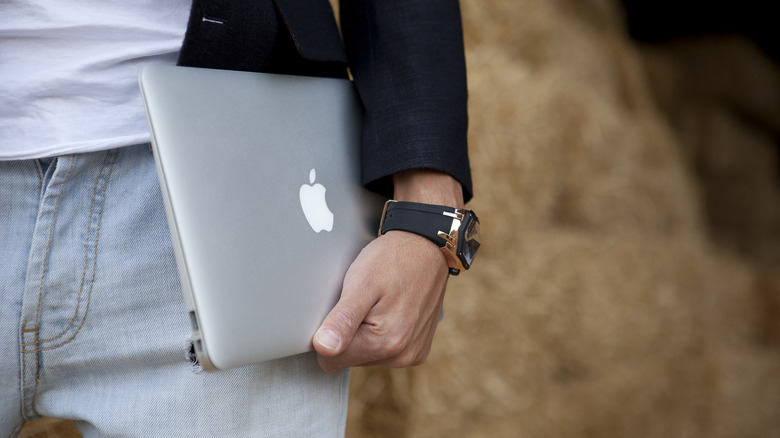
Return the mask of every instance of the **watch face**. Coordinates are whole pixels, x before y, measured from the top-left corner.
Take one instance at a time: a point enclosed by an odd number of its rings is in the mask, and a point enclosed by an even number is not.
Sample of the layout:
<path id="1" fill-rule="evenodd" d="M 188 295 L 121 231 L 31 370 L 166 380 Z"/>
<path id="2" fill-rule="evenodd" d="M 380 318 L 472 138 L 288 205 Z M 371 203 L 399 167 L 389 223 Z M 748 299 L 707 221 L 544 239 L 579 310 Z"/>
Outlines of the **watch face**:
<path id="1" fill-rule="evenodd" d="M 464 238 L 460 248 L 460 258 L 466 268 L 470 267 L 480 245 L 479 234 L 479 221 L 473 213 L 469 212 L 467 216 L 465 233 L 463 235 Z"/>

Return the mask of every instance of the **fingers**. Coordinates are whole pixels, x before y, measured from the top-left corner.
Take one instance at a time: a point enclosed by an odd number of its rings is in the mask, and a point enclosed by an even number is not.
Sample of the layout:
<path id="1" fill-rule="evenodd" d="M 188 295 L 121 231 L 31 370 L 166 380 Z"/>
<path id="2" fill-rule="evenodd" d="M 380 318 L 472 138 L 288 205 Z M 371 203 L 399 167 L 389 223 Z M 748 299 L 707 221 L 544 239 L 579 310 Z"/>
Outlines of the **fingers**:
<path id="1" fill-rule="evenodd" d="M 320 355 L 329 356 L 334 356 L 339 354 L 351 343 L 354 336 L 371 307 L 370 301 L 356 296 L 356 294 L 342 294 L 342 297 L 323 322 L 315 334 L 313 341 L 314 348 Z"/>
<path id="2" fill-rule="evenodd" d="M 363 253 L 369 251 L 368 246 L 361 253 L 346 274 L 341 296 L 335 307 L 330 312 L 314 335 L 313 342 L 314 349 L 322 356 L 334 356 L 340 354 L 352 342 L 352 338 L 366 318 L 369 311 L 377 301 L 376 296 L 370 293 L 370 288 L 360 279 L 367 278 L 362 272 L 368 268 L 361 262 Z"/>
<path id="3" fill-rule="evenodd" d="M 351 341 L 338 355 L 319 355 L 318 360 L 321 367 L 328 372 L 354 366 L 374 366 L 379 365 L 397 368 L 422 365 L 430 353 L 435 331 L 438 327 L 443 301 L 443 294 L 437 304 L 430 311 L 420 315 L 410 312 L 400 315 L 394 312 L 396 307 L 391 300 L 380 302 L 370 310 L 364 322 L 360 324 Z"/>
<path id="4" fill-rule="evenodd" d="M 438 248 L 426 239 L 406 233 L 393 232 L 376 239 L 363 250 L 350 268 L 345 278 L 342 296 L 315 334 L 312 341 L 321 367 L 328 371 L 354 366 L 381 365 L 400 367 L 419 365 L 427 358 L 439 319 L 448 275 L 444 258 Z"/>
<path id="5" fill-rule="evenodd" d="M 321 367 L 328 372 L 355 366 L 375 366 L 379 365 L 397 368 L 422 365 L 430 353 L 434 334 L 439 318 L 431 318 L 418 336 L 412 336 L 407 330 L 390 333 L 386 329 L 368 324 L 361 324 L 350 343 L 340 354 L 333 356 L 319 355 L 318 360 Z"/>

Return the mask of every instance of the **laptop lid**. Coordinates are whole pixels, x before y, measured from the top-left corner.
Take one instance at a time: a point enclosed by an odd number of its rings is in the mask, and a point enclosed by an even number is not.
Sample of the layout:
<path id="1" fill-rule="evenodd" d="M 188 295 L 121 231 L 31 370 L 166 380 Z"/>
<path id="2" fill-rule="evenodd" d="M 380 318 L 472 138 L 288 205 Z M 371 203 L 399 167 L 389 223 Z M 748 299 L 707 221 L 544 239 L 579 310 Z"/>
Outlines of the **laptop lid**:
<path id="1" fill-rule="evenodd" d="M 312 349 L 311 337 L 339 298 L 344 274 L 361 249 L 376 235 L 383 199 L 360 186 L 360 150 L 361 124 L 360 105 L 351 82 L 345 80 L 166 66 L 148 66 L 139 76 L 151 132 L 153 149 L 192 330 L 195 353 L 205 369 L 227 369 L 301 353 Z"/>

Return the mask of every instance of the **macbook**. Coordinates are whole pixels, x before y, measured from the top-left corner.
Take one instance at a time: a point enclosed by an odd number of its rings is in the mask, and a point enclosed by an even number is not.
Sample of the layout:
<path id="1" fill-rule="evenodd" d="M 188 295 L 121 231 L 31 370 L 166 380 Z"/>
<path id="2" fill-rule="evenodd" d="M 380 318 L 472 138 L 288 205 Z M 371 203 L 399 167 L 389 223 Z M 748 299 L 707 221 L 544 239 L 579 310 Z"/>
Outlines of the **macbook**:
<path id="1" fill-rule="evenodd" d="M 207 370 L 223 370 L 311 351 L 313 334 L 339 298 L 344 274 L 359 252 L 376 234 L 384 200 L 360 187 L 361 112 L 358 98 L 351 82 L 346 80 L 167 66 L 148 66 L 139 77 L 151 132 L 153 149 L 192 331 L 193 346 L 200 364 Z"/>

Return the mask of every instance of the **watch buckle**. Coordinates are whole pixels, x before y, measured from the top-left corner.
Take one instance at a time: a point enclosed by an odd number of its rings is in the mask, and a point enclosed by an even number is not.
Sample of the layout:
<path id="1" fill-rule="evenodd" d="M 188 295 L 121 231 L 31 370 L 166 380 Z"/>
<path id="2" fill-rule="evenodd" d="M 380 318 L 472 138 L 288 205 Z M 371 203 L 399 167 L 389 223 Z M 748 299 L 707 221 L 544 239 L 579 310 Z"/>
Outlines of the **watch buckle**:
<path id="1" fill-rule="evenodd" d="M 454 230 L 451 230 L 450 234 L 440 231 L 437 233 L 439 237 L 443 239 L 446 243 L 440 249 L 446 258 L 451 275 L 458 275 L 464 268 L 463 264 L 457 256 L 456 256 L 458 240 L 458 228 L 453 224 Z"/>

